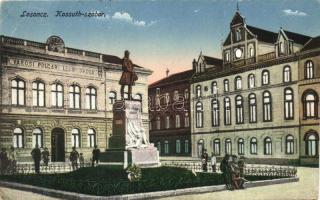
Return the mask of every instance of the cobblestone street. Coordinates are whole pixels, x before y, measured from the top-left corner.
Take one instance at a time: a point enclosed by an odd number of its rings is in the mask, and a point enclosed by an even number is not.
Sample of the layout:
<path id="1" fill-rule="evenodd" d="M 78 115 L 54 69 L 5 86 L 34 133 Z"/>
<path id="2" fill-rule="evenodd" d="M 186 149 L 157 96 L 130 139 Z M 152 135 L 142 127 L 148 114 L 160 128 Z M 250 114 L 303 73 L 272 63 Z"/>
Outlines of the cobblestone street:
<path id="1" fill-rule="evenodd" d="M 295 200 L 305 200 L 318 199 L 319 177 L 319 168 L 311 168 L 299 167 L 298 170 L 298 175 L 300 178 L 299 182 L 283 184 L 251 188 L 243 190 L 233 191 L 227 191 L 199 194 L 182 196 L 174 197 L 162 198 L 162 200 L 168 200 L 172 199 L 179 200 L 202 200 L 213 199 L 217 200 L 221 199 L 235 199 L 239 200 L 243 199 L 250 200 Z M 0 200 L 53 200 L 57 199 L 38 194 L 0 187 Z"/>

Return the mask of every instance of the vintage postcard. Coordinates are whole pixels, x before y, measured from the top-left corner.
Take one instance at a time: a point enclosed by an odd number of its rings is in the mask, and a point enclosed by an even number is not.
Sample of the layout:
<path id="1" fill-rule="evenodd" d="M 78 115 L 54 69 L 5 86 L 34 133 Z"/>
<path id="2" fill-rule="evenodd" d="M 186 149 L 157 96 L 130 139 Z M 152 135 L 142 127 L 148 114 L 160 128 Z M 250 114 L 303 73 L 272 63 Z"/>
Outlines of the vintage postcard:
<path id="1" fill-rule="evenodd" d="M 38 0 L 34 1 L 18 0 L 0 0 L 0 200 L 75 199 L 164 199 L 190 200 L 201 199 L 290 200 L 319 200 L 320 73 L 320 0 L 89 0 Z"/>

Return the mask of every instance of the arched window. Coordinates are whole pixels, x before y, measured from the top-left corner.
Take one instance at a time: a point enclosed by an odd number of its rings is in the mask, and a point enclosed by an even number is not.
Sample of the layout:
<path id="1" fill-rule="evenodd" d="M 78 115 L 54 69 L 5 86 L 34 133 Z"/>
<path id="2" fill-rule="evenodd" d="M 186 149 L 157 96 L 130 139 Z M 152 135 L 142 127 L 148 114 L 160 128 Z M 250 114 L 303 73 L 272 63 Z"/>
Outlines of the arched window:
<path id="1" fill-rule="evenodd" d="M 225 153 L 231 155 L 232 153 L 232 143 L 230 138 L 229 138 L 225 140 Z"/>
<path id="2" fill-rule="evenodd" d="M 43 133 L 41 129 L 39 128 L 37 128 L 33 130 L 32 137 L 32 142 L 33 148 L 37 146 L 36 145 L 40 148 L 44 147 L 43 146 Z"/>
<path id="3" fill-rule="evenodd" d="M 288 66 L 284 66 L 283 71 L 283 82 L 290 82 L 291 80 L 291 70 L 290 66 L 286 65 Z"/>
<path id="4" fill-rule="evenodd" d="M 204 140 L 202 139 L 201 138 L 198 142 L 197 147 L 198 157 L 202 157 L 201 156 L 205 147 L 204 146 Z"/>
<path id="5" fill-rule="evenodd" d="M 218 93 L 217 88 L 218 90 L 217 86 L 217 82 L 216 81 L 212 82 L 212 86 L 211 84 L 212 88 L 211 91 L 212 89 L 212 93 L 214 96 L 217 95 L 217 91 Z"/>
<path id="6" fill-rule="evenodd" d="M 90 128 L 87 133 L 88 133 L 88 147 L 94 147 L 96 144 L 96 135 L 95 130 Z"/>
<path id="7" fill-rule="evenodd" d="M 169 154 L 169 142 L 166 140 L 165 139 L 164 146 L 165 152 L 163 153 L 168 154 Z"/>
<path id="8" fill-rule="evenodd" d="M 71 143 L 72 147 L 80 147 L 80 133 L 79 129 L 72 129 L 71 134 Z"/>
<path id="9" fill-rule="evenodd" d="M 109 104 L 114 104 L 117 99 L 117 93 L 113 91 L 110 91 L 109 94 Z"/>
<path id="10" fill-rule="evenodd" d="M 184 95 L 185 100 L 189 99 L 189 91 L 190 90 L 186 89 L 185 88 Z"/>
<path id="11" fill-rule="evenodd" d="M 252 123 L 256 123 L 257 121 L 257 110 L 256 95 L 252 93 L 249 96 L 249 122 Z"/>
<path id="12" fill-rule="evenodd" d="M 201 89 L 201 85 L 197 85 L 196 88 L 196 96 L 197 98 L 201 97 L 202 93 Z"/>
<path id="13" fill-rule="evenodd" d="M 310 79 L 314 78 L 314 65 L 312 61 L 310 60 L 308 61 L 306 61 L 305 66 L 305 79 Z"/>
<path id="14" fill-rule="evenodd" d="M 293 100 L 293 90 L 290 88 L 286 88 L 284 91 L 284 110 L 285 118 L 286 120 L 293 119 L 294 119 L 294 109 L 293 105 L 294 107 Z"/>
<path id="15" fill-rule="evenodd" d="M 229 97 L 225 97 L 224 100 L 224 121 L 225 125 L 230 125 L 231 123 L 231 104 L 230 99 Z"/>
<path id="16" fill-rule="evenodd" d="M 262 85 L 268 85 L 270 82 L 270 78 L 269 71 L 267 70 L 263 70 L 262 73 Z"/>
<path id="17" fill-rule="evenodd" d="M 18 78 L 11 80 L 11 101 L 12 105 L 25 105 L 25 82 L 22 80 Z"/>
<path id="18" fill-rule="evenodd" d="M 159 140 L 157 143 L 157 148 L 159 152 L 160 155 L 161 153 L 161 142 Z"/>
<path id="19" fill-rule="evenodd" d="M 250 153 L 253 154 L 257 154 L 257 140 L 254 136 L 252 139 L 251 137 L 250 144 Z"/>
<path id="20" fill-rule="evenodd" d="M 165 93 L 165 100 L 164 98 L 165 104 L 169 104 L 170 98 L 170 94 L 169 93 Z"/>
<path id="21" fill-rule="evenodd" d="M 264 91 L 263 94 L 263 121 L 267 122 L 272 121 L 272 104 L 271 93 L 268 91 Z"/>
<path id="22" fill-rule="evenodd" d="M 254 74 L 249 74 L 248 79 L 248 88 L 250 89 L 255 87 L 255 78 Z"/>
<path id="23" fill-rule="evenodd" d="M 212 126 L 215 127 L 219 126 L 219 101 L 215 99 L 213 100 L 212 101 Z"/>
<path id="24" fill-rule="evenodd" d="M 244 155 L 244 139 L 243 138 L 239 138 L 238 141 L 238 155 Z"/>
<path id="25" fill-rule="evenodd" d="M 318 134 L 314 131 L 311 131 L 307 133 L 306 134 L 304 138 L 306 146 L 306 155 L 309 156 L 317 156 L 318 154 L 318 146 L 319 138 Z"/>
<path id="26" fill-rule="evenodd" d="M 156 126 L 157 130 L 160 130 L 161 128 L 161 122 L 160 117 L 159 115 L 156 119 Z"/>
<path id="27" fill-rule="evenodd" d="M 237 29 L 236 32 L 236 41 L 240 41 L 241 39 L 241 33 L 240 29 Z"/>
<path id="28" fill-rule="evenodd" d="M 94 110 L 97 109 L 96 104 L 97 95 L 96 90 L 94 87 L 89 87 L 87 88 L 86 89 L 86 109 Z"/>
<path id="29" fill-rule="evenodd" d="M 318 117 L 318 97 L 317 93 L 313 90 L 306 90 L 303 94 L 302 98 L 303 104 L 303 115 L 305 119 L 310 118 L 314 118 Z"/>
<path id="30" fill-rule="evenodd" d="M 197 102 L 196 105 L 196 128 L 200 128 L 203 127 L 203 106 L 201 102 Z"/>
<path id="31" fill-rule="evenodd" d="M 179 91 L 177 90 L 175 90 L 173 95 L 173 99 L 174 101 L 178 101 L 179 99 Z"/>
<path id="32" fill-rule="evenodd" d="M 244 119 L 243 104 L 243 100 L 242 96 L 238 95 L 238 97 L 237 95 L 235 99 L 236 103 L 236 122 L 237 124 L 241 124 L 244 123 Z"/>
<path id="33" fill-rule="evenodd" d="M 294 152 L 294 137 L 291 135 L 287 135 L 286 138 L 285 142 L 286 144 L 286 154 L 293 154 Z"/>
<path id="34" fill-rule="evenodd" d="M 242 78 L 239 76 L 238 75 L 235 79 L 235 90 L 238 90 L 242 89 Z"/>
<path id="35" fill-rule="evenodd" d="M 185 140 L 184 145 L 184 151 L 185 153 L 189 153 L 189 140 Z"/>
<path id="36" fill-rule="evenodd" d="M 168 114 L 165 119 L 166 119 L 165 124 L 166 129 L 169 129 L 170 127 L 170 117 Z"/>
<path id="37" fill-rule="evenodd" d="M 251 44 L 250 43 L 248 53 L 248 57 L 251 58 L 255 56 L 254 50 L 254 46 Z"/>
<path id="38" fill-rule="evenodd" d="M 46 106 L 45 105 L 45 84 L 43 82 L 39 81 L 34 81 L 32 84 L 32 91 L 33 99 L 32 97 L 33 102 L 33 106 L 42 107 Z"/>
<path id="39" fill-rule="evenodd" d="M 63 88 L 62 84 L 58 83 L 53 83 L 51 87 L 51 105 L 54 107 L 62 108 L 64 104 L 63 89 Z"/>
<path id="40" fill-rule="evenodd" d="M 220 139 L 214 139 L 213 144 L 213 151 L 214 155 L 220 155 Z"/>
<path id="41" fill-rule="evenodd" d="M 176 124 L 175 122 L 176 128 L 180 128 L 180 123 L 181 125 L 180 120 L 180 115 L 176 115 L 176 119 L 175 117 L 176 121 Z"/>
<path id="42" fill-rule="evenodd" d="M 224 90 L 225 92 L 229 92 L 229 83 L 228 79 L 225 79 L 224 82 Z"/>
<path id="43" fill-rule="evenodd" d="M 189 116 L 188 112 L 185 113 L 185 117 L 184 120 L 185 118 L 184 123 L 184 127 L 189 127 L 190 125 L 189 120 Z"/>
<path id="44" fill-rule="evenodd" d="M 80 109 L 80 87 L 76 85 L 71 85 L 69 88 L 69 102 L 70 108 L 79 109 Z"/>
<path id="45" fill-rule="evenodd" d="M 13 147 L 16 148 L 23 148 L 24 145 L 23 140 L 23 130 L 20 128 L 15 128 L 13 131 Z"/>
<path id="46" fill-rule="evenodd" d="M 272 141 L 270 137 L 266 137 L 264 140 L 264 154 L 267 155 L 271 155 L 272 153 Z"/>
<path id="47" fill-rule="evenodd" d="M 181 151 L 181 145 L 180 140 L 176 140 L 176 153 L 180 153 Z"/>

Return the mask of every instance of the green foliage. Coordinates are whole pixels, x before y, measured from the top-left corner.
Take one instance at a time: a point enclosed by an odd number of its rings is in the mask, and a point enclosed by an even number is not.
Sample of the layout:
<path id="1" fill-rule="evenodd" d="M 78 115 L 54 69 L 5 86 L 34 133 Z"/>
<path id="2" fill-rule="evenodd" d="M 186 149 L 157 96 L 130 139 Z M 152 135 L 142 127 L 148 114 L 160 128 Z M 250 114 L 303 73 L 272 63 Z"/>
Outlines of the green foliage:
<path id="1" fill-rule="evenodd" d="M 197 176 L 187 169 L 174 167 L 145 168 L 141 169 L 135 166 L 132 166 L 126 170 L 118 166 L 100 166 L 96 167 L 81 168 L 73 172 L 60 174 L 20 175 L 0 176 L 1 180 L 11 181 L 43 187 L 85 194 L 106 196 L 124 194 L 158 191 L 204 186 L 213 185 L 219 185 L 224 184 L 223 178 L 221 174 L 205 173 L 197 173 Z M 268 176 L 264 177 L 260 176 L 249 176 L 245 177 L 250 181 L 279 178 L 281 177 L 272 177 Z M 128 177 L 127 170 L 133 173 L 140 173 L 140 178 L 132 182 L 128 181 Z"/>
<path id="2" fill-rule="evenodd" d="M 142 175 L 141 174 L 141 170 L 138 166 L 134 165 L 130 165 L 127 169 L 126 171 L 128 174 L 128 179 L 132 182 L 136 182 L 140 180 Z"/>

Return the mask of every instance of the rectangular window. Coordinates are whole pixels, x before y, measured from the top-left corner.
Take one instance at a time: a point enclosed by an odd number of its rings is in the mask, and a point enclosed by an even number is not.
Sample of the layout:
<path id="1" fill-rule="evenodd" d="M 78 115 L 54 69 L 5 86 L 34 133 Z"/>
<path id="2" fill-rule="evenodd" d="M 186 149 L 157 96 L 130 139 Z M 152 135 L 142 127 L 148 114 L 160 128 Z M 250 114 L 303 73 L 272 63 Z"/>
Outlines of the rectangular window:
<path id="1" fill-rule="evenodd" d="M 185 153 L 189 153 L 189 142 L 190 141 L 186 140 L 185 141 L 184 149 Z"/>

